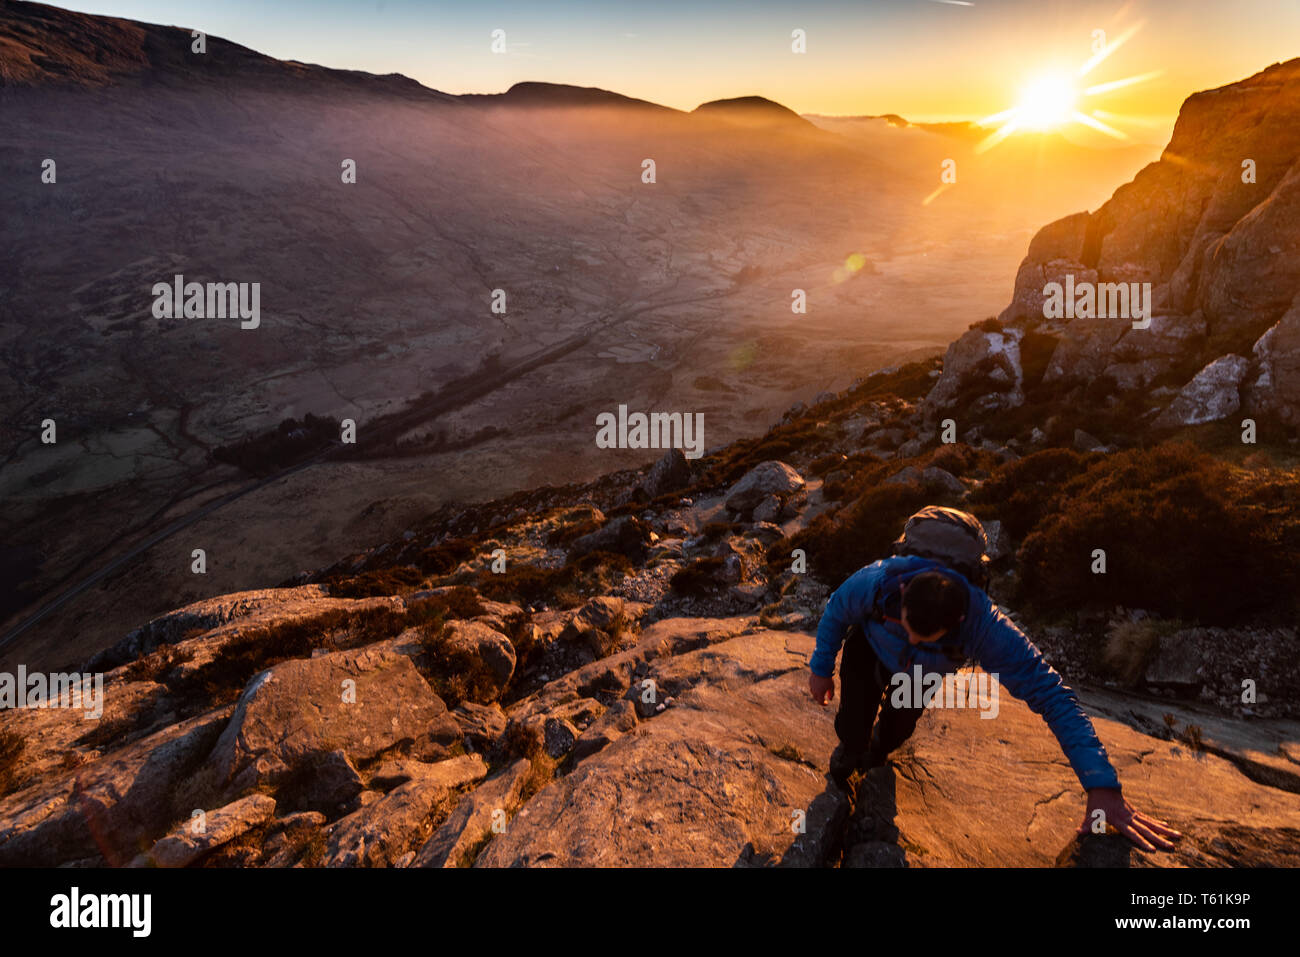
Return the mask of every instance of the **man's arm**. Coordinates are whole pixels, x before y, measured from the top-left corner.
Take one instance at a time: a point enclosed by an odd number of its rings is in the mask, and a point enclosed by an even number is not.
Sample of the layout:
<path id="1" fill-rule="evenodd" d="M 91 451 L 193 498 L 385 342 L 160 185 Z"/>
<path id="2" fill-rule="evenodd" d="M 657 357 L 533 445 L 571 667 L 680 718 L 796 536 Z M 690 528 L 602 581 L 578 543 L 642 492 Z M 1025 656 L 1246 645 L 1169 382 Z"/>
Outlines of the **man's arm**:
<path id="1" fill-rule="evenodd" d="M 996 675 L 1000 684 L 1045 719 L 1085 790 L 1096 788 L 1120 789 L 1118 777 L 1090 720 L 1079 705 L 1076 695 L 1064 682 L 1060 674 L 1046 662 L 1041 652 L 1003 612 L 985 598 L 986 607 L 977 622 L 976 646 L 972 649 L 983 670 Z"/>
<path id="2" fill-rule="evenodd" d="M 862 621 L 869 615 L 879 575 L 883 569 L 878 562 L 864 567 L 845 580 L 829 599 L 818 626 L 815 649 L 810 660 L 810 669 L 813 675 L 829 679 L 834 674 L 836 658 L 849 626 Z"/>
<path id="3" fill-rule="evenodd" d="M 1041 653 L 1005 614 L 983 596 L 986 608 L 979 617 L 977 643 L 972 650 L 984 669 L 998 675 L 999 682 L 1047 721 L 1088 795 L 1087 811 L 1077 833 L 1088 834 L 1098 823 L 1112 827 L 1143 850 L 1172 849 L 1182 834 L 1164 822 L 1138 811 L 1123 798 L 1117 775 L 1087 715 L 1080 708 L 1076 695 L 1065 685 L 1060 675 L 1046 663 Z"/>

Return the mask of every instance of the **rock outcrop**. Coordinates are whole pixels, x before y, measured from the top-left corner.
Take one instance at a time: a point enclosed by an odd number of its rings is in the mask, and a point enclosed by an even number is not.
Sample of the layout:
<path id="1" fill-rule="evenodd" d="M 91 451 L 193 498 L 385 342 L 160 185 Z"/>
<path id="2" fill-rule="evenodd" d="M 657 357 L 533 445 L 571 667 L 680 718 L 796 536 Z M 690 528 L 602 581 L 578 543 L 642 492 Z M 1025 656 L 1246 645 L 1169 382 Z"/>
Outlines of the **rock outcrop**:
<path id="1" fill-rule="evenodd" d="M 184 781 L 201 765 L 228 721 L 232 709 L 225 708 L 163 729 L 83 766 L 63 771 L 0 800 L 0 866 L 50 866 L 90 859 L 120 866 L 129 862 L 138 850 L 138 841 L 155 839 L 178 818 L 188 818 L 189 808 L 177 807 L 177 796 L 184 793 Z"/>
<path id="2" fill-rule="evenodd" d="M 1146 167 L 1097 211 L 1077 213 L 1047 225 L 1035 236 L 1017 274 L 1010 304 L 999 316 L 998 329 L 973 329 L 949 347 L 943 374 L 924 404 L 930 421 L 946 411 L 977 415 L 1017 406 L 1024 400 L 1012 345 L 1028 331 L 1054 339 L 1042 382 L 1080 385 L 1104 377 L 1122 391 L 1141 389 L 1162 378 L 1185 387 L 1195 369 L 1215 369 L 1214 397 L 1182 396 L 1158 418 L 1160 428 L 1220 420 L 1243 407 L 1231 397 L 1246 380 L 1245 412 L 1275 412 L 1287 423 L 1296 423 L 1300 392 L 1292 360 L 1296 308 L 1300 300 L 1300 71 L 1299 59 L 1274 65 L 1249 79 L 1190 96 L 1182 107 L 1172 137 L 1160 160 Z M 1098 308 L 1088 317 L 1045 316 L 1045 287 L 1069 282 L 1071 288 L 1095 287 Z M 1151 284 L 1149 324 L 1144 325 L 1125 284 Z M 1211 384 L 1201 381 L 1193 391 L 1207 391 Z M 1216 366 L 1235 352 L 1228 366 Z"/>

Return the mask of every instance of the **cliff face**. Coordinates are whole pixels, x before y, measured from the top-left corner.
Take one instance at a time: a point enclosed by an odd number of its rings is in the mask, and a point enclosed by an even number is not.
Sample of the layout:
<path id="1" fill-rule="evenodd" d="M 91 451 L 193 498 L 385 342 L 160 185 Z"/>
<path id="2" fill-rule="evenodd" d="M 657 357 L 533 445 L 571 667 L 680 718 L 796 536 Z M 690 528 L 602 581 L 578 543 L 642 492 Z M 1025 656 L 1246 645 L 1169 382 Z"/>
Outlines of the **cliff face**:
<path id="1" fill-rule="evenodd" d="M 1160 160 L 1144 169 L 1094 213 L 1081 212 L 1047 225 L 1035 237 L 1017 274 L 1012 300 L 998 320 L 1016 341 L 1027 332 L 1056 338 L 1042 381 L 1059 384 L 1109 378 L 1115 390 L 1185 386 L 1197 370 L 1226 355 L 1238 355 L 1250 363 L 1221 388 L 1231 394 L 1222 417 L 1244 405 L 1249 413 L 1274 413 L 1290 426 L 1300 423 L 1300 385 L 1294 349 L 1300 329 L 1300 59 L 1275 65 L 1246 80 L 1192 96 L 1183 105 L 1171 140 Z M 1066 284 L 1068 276 L 1074 284 L 1151 283 L 1151 328 L 1134 329 L 1130 317 L 1044 318 L 1044 287 L 1050 283 Z M 943 404 L 989 353 L 978 334 L 957 345 L 931 407 Z M 997 407 L 1015 407 L 1022 397 L 1005 396 Z M 1171 424 L 1190 424 L 1184 415 Z"/>

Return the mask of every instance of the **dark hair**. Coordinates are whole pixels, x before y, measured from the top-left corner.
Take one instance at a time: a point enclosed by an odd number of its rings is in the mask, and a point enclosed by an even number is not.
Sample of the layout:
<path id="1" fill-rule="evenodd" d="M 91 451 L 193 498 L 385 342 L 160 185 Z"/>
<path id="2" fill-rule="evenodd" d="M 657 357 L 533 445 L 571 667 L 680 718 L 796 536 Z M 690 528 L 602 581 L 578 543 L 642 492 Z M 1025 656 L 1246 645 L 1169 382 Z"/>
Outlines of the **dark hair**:
<path id="1" fill-rule="evenodd" d="M 902 602 L 911 629 L 918 634 L 929 636 L 943 629 L 951 636 L 958 630 L 967 610 L 969 594 L 955 579 L 936 571 L 926 571 L 915 576 L 904 586 Z"/>

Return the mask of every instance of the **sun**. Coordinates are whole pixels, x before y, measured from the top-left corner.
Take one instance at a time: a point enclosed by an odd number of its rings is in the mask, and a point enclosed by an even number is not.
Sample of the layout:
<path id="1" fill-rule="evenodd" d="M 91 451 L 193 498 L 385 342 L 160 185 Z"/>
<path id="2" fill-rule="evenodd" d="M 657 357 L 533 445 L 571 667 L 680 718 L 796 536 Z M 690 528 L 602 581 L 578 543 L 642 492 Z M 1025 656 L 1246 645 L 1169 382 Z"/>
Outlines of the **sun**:
<path id="1" fill-rule="evenodd" d="M 1152 79 L 1162 74 L 1159 70 L 1080 88 L 1077 84 L 1137 33 L 1142 25 L 1139 21 L 1111 41 L 1094 38 L 1093 55 L 1075 71 L 1057 70 L 1035 76 L 1021 89 L 1018 101 L 1010 108 L 981 120 L 975 125 L 994 128 L 976 147 L 976 153 L 983 153 L 1017 132 L 1045 132 L 1076 123 L 1118 140 L 1128 140 L 1128 135 L 1103 121 L 1117 121 L 1125 119 L 1110 112 L 1081 105 L 1084 100 Z"/>
<path id="2" fill-rule="evenodd" d="M 1079 93 L 1067 75 L 1060 73 L 1047 73 L 1035 77 L 1023 88 L 1018 102 L 1013 111 L 1018 128 L 1038 131 L 1047 131 L 1073 121 Z"/>

